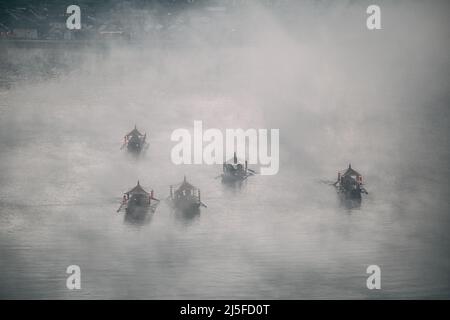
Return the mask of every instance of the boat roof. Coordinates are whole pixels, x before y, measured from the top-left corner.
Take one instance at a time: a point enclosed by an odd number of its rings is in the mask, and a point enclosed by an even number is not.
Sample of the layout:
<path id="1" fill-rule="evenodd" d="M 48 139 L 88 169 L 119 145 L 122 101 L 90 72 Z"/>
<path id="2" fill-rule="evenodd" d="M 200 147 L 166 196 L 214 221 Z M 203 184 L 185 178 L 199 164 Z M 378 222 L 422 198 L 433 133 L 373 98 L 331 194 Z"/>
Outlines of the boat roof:
<path id="1" fill-rule="evenodd" d="M 136 125 L 135 125 L 134 129 L 127 134 L 126 136 L 135 136 L 135 135 L 139 136 L 143 136 L 143 134 L 138 131 Z"/>
<path id="2" fill-rule="evenodd" d="M 137 185 L 133 188 L 124 194 L 141 194 L 148 195 L 149 193 L 142 188 L 138 179 Z"/>
<path id="3" fill-rule="evenodd" d="M 351 167 L 351 164 L 349 164 L 349 166 L 346 170 L 342 175 L 344 176 L 353 175 L 357 176 L 361 176 L 362 175 Z"/>
<path id="4" fill-rule="evenodd" d="M 182 183 L 179 187 L 175 192 L 178 193 L 183 191 L 184 190 L 192 190 L 197 189 L 196 187 L 186 181 L 186 177 L 184 177 L 184 179 Z"/>

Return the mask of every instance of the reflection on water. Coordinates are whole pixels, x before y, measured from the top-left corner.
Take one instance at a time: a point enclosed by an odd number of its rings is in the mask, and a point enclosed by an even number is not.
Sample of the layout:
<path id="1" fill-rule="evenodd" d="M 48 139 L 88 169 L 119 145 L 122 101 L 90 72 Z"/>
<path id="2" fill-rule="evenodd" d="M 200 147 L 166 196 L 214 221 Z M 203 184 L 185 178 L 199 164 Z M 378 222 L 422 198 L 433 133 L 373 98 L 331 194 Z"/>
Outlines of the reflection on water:
<path id="1" fill-rule="evenodd" d="M 172 212 L 178 221 L 182 223 L 183 225 L 188 226 L 198 222 L 200 218 L 201 210 L 200 208 L 194 208 L 190 209 L 184 210 L 173 209 Z"/>
<path id="2" fill-rule="evenodd" d="M 125 213 L 124 216 L 124 222 L 133 225 L 145 225 L 151 222 L 154 213 L 150 212 L 146 212 L 142 213 L 136 214 Z"/>
<path id="3" fill-rule="evenodd" d="M 360 209 L 362 201 L 362 199 L 347 199 L 340 197 L 340 203 L 342 207 L 348 209 L 349 211 L 351 210 L 355 210 Z"/>
<path id="4" fill-rule="evenodd" d="M 196 168 L 195 183 L 202 188 L 204 201 L 209 205 L 200 212 L 190 214 L 175 212 L 164 203 L 142 221 L 130 221 L 116 211 L 122 189 L 135 181 L 135 177 L 122 177 L 104 184 L 99 183 L 119 168 L 128 164 L 128 159 L 113 162 L 107 167 L 97 167 L 97 161 L 106 163 L 109 157 L 121 158 L 109 152 L 85 157 L 93 151 L 86 147 L 67 166 L 63 165 L 58 176 L 51 176 L 55 163 L 41 165 L 41 171 L 29 172 L 26 164 L 14 164 L 14 176 L 3 173 L 6 180 L 14 178 L 17 182 L 2 187 L 1 220 L 1 269 L 0 284 L 2 297 L 20 298 L 163 298 L 351 298 L 446 297 L 449 285 L 442 280 L 447 273 L 444 236 L 431 232 L 440 224 L 438 211 L 446 209 L 437 200 L 427 206 L 428 217 L 422 217 L 423 206 L 408 194 L 399 195 L 394 201 L 386 200 L 386 193 L 373 182 L 371 194 L 364 198 L 361 207 L 351 210 L 341 206 L 333 188 L 318 183 L 305 172 L 297 172 L 292 168 L 276 177 L 255 176 L 238 189 L 230 188 L 214 178 L 215 168 Z M 166 178 L 152 167 L 151 159 L 143 159 L 137 171 L 150 180 L 156 191 L 166 190 L 173 178 Z M 383 274 L 383 292 L 373 292 L 365 289 L 365 268 L 371 264 L 381 265 Z M 71 264 L 80 265 L 82 272 L 82 291 L 65 290 L 65 268 Z M 43 182 L 40 190 L 29 191 L 29 179 Z M 27 190 L 29 198 L 18 198 L 15 190 Z M 32 153 L 40 147 L 35 143 L 28 152 Z M 94 176 L 90 178 L 82 172 L 92 171 Z M 73 199 L 75 189 L 80 199 Z M 70 170 L 78 171 L 74 177 Z"/>
<path id="5" fill-rule="evenodd" d="M 327 171 L 327 176 L 320 170 L 307 170 L 299 166 L 285 165 L 277 176 L 255 176 L 237 185 L 227 185 L 215 178 L 219 169 L 214 166 L 173 166 L 167 156 L 171 150 L 162 144 L 170 135 L 170 130 L 154 127 L 148 121 L 147 126 L 152 129 L 151 147 L 146 157 L 133 161 L 119 150 L 111 137 L 121 136 L 120 124 L 106 126 L 107 134 L 93 136 L 84 130 L 74 130 L 67 134 L 61 134 L 67 124 L 50 127 L 46 125 L 31 127 L 21 143 L 3 147 L 1 166 L 1 204 L 0 281 L 1 297 L 18 298 L 264 298 L 386 298 L 448 297 L 448 282 L 442 280 L 448 276 L 448 236 L 444 231 L 448 224 L 445 179 L 420 183 L 403 181 L 401 190 L 369 171 L 366 180 L 372 192 L 364 197 L 361 204 L 342 205 L 333 187 L 316 182 L 318 178 L 333 176 L 341 163 Z M 208 206 L 199 212 L 183 213 L 175 212 L 163 201 L 155 211 L 136 220 L 116 211 L 124 191 L 139 178 L 144 188 L 151 185 L 160 199 L 168 196 L 168 186 L 187 172 L 202 192 L 202 197 Z M 365 288 L 366 269 L 371 263 L 382 267 L 382 292 L 372 292 Z M 80 265 L 82 272 L 82 291 L 65 290 L 66 267 L 72 264 Z M 58 141 L 45 134 L 49 130 L 58 135 Z"/>
<path id="6" fill-rule="evenodd" d="M 246 179 L 244 180 L 223 180 L 221 181 L 224 188 L 226 188 L 235 192 L 239 192 L 244 186 L 245 185 L 247 180 Z"/>

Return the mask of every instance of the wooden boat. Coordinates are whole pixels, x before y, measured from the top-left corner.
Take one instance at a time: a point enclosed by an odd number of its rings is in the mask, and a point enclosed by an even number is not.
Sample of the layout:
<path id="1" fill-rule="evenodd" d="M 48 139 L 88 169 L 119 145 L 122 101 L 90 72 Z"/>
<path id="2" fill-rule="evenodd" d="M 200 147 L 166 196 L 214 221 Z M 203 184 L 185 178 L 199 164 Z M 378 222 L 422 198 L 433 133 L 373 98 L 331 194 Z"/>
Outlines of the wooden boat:
<path id="1" fill-rule="evenodd" d="M 187 182 L 186 178 L 185 176 L 182 183 L 178 185 L 170 185 L 170 195 L 168 200 L 172 207 L 182 212 L 190 212 L 198 210 L 201 206 L 206 207 L 206 206 L 201 200 L 201 196 L 200 189 Z"/>
<path id="2" fill-rule="evenodd" d="M 122 203 L 117 212 L 120 212 L 121 210 L 125 210 L 126 216 L 127 219 L 136 220 L 140 220 L 144 219 L 148 212 L 154 213 L 160 201 L 154 197 L 154 191 L 152 190 L 148 192 L 144 190 L 138 181 L 136 186 L 130 190 L 124 193 Z"/>
<path id="3" fill-rule="evenodd" d="M 124 136 L 124 141 L 121 147 L 121 149 L 127 148 L 128 152 L 135 154 L 139 154 L 147 149 L 149 145 L 146 141 L 146 134 L 147 133 L 143 134 L 137 130 L 136 124 L 134 128 L 134 129 Z"/>
<path id="4" fill-rule="evenodd" d="M 351 167 L 350 163 L 349 166 L 346 170 L 342 172 L 338 172 L 338 177 L 337 181 L 333 184 L 335 187 L 337 192 L 342 200 L 361 200 L 361 194 L 368 194 L 367 190 L 363 187 L 363 179 L 362 175 Z"/>
<path id="5" fill-rule="evenodd" d="M 256 172 L 248 168 L 248 163 L 246 159 L 243 164 L 238 162 L 237 156 L 235 151 L 232 161 L 230 161 L 231 159 L 223 164 L 223 172 L 221 176 L 222 178 L 222 182 L 227 183 L 232 183 L 242 181 L 248 178 L 248 177 L 256 174 Z"/>

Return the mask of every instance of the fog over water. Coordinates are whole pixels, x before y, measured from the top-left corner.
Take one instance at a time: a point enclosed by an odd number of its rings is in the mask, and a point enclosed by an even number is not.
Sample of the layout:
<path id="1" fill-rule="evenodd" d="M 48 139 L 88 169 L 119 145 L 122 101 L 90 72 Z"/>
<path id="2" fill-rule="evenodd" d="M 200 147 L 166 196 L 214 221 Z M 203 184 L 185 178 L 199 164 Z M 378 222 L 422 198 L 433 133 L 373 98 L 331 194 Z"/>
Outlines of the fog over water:
<path id="1" fill-rule="evenodd" d="M 192 27 L 170 42 L 159 39 L 124 44 L 116 42 L 100 45 L 29 47 L 0 44 L 2 81 L 13 70 L 18 79 L 0 89 L 0 298 L 124 299 L 275 298 L 289 299 L 392 298 L 450 298 L 449 175 L 450 28 L 449 23 L 450 4 L 445 1 L 378 1 L 382 9 L 382 30 L 368 31 L 365 24 L 368 2 L 298 1 L 284 15 L 272 13 L 271 9 L 256 3 L 219 20 L 211 28 L 202 26 L 198 8 L 183 13 L 192 19 Z M 204 128 L 280 128 L 280 169 L 278 175 L 250 177 L 241 188 L 226 187 L 215 177 L 221 173 L 221 166 L 172 164 L 170 134 L 177 128 L 193 129 L 194 120 L 202 120 Z M 175 214 L 162 202 L 146 225 L 125 223 L 123 213 L 116 213 L 123 194 L 139 181 L 145 189 L 154 189 L 156 198 L 168 197 L 170 184 L 181 182 L 183 175 L 202 190 L 202 200 L 209 206 L 193 219 Z M 361 208 L 349 209 L 341 206 L 334 189 L 322 181 L 333 181 L 348 164 L 363 174 L 369 195 L 363 197 Z M 135 126 L 146 132 L 150 148 L 143 158 L 136 160 L 119 150 L 124 135 Z M 73 264 L 81 267 L 82 291 L 66 289 L 66 267 Z M 381 266 L 382 290 L 366 289 L 366 267 L 373 264 Z M 235 34 L 225 33 L 223 25 L 236 26 Z"/>

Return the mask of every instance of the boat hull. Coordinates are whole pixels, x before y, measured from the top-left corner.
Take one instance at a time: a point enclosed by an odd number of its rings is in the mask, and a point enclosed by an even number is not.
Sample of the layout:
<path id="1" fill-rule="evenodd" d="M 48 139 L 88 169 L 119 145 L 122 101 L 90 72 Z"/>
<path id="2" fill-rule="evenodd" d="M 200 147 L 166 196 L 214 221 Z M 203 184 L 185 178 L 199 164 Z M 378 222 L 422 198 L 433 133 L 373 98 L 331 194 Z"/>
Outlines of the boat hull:
<path id="1" fill-rule="evenodd" d="M 129 142 L 127 145 L 127 150 L 129 153 L 136 154 L 136 155 L 141 153 L 147 149 L 149 144 L 143 141 L 132 141 L 134 142 Z"/>
<path id="2" fill-rule="evenodd" d="M 241 182 L 245 180 L 245 177 L 230 175 L 223 175 L 222 178 L 222 183 L 227 184 L 232 184 Z"/>
<path id="3" fill-rule="evenodd" d="M 128 221 L 139 222 L 146 221 L 149 217 L 149 215 L 152 215 L 156 210 L 156 208 L 157 204 L 141 205 L 136 205 L 130 204 L 126 207 L 125 212 L 125 219 Z"/>
<path id="4" fill-rule="evenodd" d="M 188 212 L 192 211 L 199 210 L 200 204 L 197 199 L 181 199 L 177 200 L 174 200 L 174 207 L 179 210 L 184 212 Z"/>
<path id="5" fill-rule="evenodd" d="M 361 194 L 361 190 L 357 189 L 349 190 L 341 189 L 343 190 L 338 190 L 338 193 L 342 200 L 361 200 L 362 198 Z"/>

